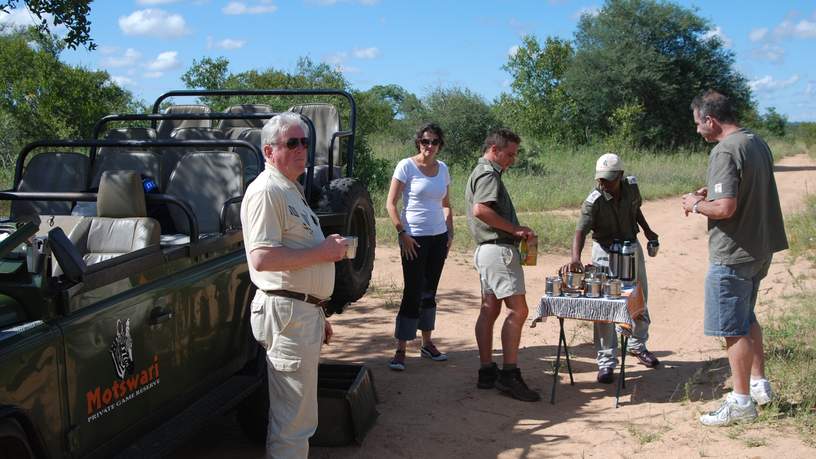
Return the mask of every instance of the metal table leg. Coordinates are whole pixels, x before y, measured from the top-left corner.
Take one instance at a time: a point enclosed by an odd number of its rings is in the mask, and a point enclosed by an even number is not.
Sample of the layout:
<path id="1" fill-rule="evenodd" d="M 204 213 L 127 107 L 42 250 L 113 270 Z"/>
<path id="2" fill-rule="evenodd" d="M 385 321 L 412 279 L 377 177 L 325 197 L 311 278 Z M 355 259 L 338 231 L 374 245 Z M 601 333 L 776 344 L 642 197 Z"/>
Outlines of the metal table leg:
<path id="1" fill-rule="evenodd" d="M 563 327 L 561 327 L 560 334 L 560 339 L 563 343 L 566 362 L 570 379 L 570 385 L 574 385 L 573 373 L 571 369 L 571 363 L 569 354 L 568 349 L 567 340 L 566 342 L 565 332 Z"/>
<path id="2" fill-rule="evenodd" d="M 560 327 L 556 358 L 554 365 L 554 372 L 552 388 L 551 393 L 551 404 L 554 404 L 555 399 L 556 387 L 558 380 L 558 375 L 560 367 L 561 348 L 562 342 L 561 336 L 564 336 L 564 319 L 559 317 L 559 325 Z"/>
<path id="3" fill-rule="evenodd" d="M 626 353 L 628 342 L 628 336 L 624 334 L 621 334 L 621 346 L 620 350 L 621 356 L 621 367 L 619 379 L 616 394 L 616 398 L 615 407 L 618 408 L 619 406 L 619 399 L 622 388 L 625 388 L 625 359 L 627 352 Z"/>

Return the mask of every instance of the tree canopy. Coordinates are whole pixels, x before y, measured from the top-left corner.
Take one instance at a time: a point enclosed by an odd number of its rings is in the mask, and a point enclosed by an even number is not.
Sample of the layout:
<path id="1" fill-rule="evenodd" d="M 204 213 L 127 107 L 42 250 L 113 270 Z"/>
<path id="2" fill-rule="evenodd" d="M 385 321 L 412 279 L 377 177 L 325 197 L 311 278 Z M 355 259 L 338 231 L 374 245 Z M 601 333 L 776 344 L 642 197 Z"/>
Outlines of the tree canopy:
<path id="1" fill-rule="evenodd" d="M 12 10 L 25 5 L 28 9 L 39 21 L 36 27 L 41 34 L 48 35 L 52 32 L 52 26 L 66 26 L 67 34 L 62 40 L 68 48 L 74 49 L 81 44 L 91 50 L 97 48 L 90 35 L 90 22 L 88 18 L 91 0 L 0 0 L 0 12 L 7 14 Z M 49 25 L 49 16 L 52 20 Z"/>

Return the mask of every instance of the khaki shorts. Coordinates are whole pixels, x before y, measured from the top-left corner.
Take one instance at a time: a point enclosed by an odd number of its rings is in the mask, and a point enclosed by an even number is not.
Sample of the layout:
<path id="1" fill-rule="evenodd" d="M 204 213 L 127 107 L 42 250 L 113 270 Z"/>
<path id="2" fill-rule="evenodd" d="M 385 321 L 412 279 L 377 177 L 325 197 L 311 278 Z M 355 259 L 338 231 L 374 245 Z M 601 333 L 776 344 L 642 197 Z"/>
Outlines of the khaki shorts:
<path id="1" fill-rule="evenodd" d="M 479 274 L 482 293 L 490 293 L 501 299 L 516 295 L 522 295 L 526 294 L 524 273 L 520 263 L 520 253 L 514 245 L 506 244 L 480 244 L 474 254 L 474 264 Z"/>

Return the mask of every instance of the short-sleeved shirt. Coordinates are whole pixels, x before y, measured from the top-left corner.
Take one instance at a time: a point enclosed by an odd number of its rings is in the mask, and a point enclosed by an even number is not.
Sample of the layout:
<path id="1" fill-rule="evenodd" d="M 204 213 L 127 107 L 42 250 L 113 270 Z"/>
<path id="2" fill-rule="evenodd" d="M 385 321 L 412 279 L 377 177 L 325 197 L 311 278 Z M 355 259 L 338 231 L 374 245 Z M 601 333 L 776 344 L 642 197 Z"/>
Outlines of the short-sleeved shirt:
<path id="1" fill-rule="evenodd" d="M 620 199 L 616 201 L 612 195 L 604 192 L 598 187 L 591 192 L 583 203 L 576 229 L 586 235 L 592 230 L 592 239 L 604 246 L 608 246 L 614 239 L 625 240 L 636 240 L 636 236 L 639 231 L 637 223 L 637 214 L 642 204 L 642 200 L 635 176 L 630 176 L 621 181 Z"/>
<path id="2" fill-rule="evenodd" d="M 515 209 L 511 199 L 502 181 L 502 170 L 499 165 L 482 157 L 478 161 L 466 184 L 465 196 L 467 211 L 468 226 L 476 244 L 481 244 L 487 242 L 494 242 L 512 244 L 516 244 L 516 238 L 511 234 L 488 225 L 479 219 L 474 217 L 472 211 L 473 205 L 477 203 L 488 204 L 499 215 L 515 225 L 519 224 Z"/>
<path id="3" fill-rule="evenodd" d="M 318 218 L 305 201 L 302 189 L 299 184 L 291 181 L 273 166 L 267 163 L 265 169 L 248 187 L 243 199 L 240 212 L 245 248 L 248 257 L 253 250 L 259 248 L 287 247 L 293 249 L 304 249 L 319 245 L 324 239 Z M 334 263 L 324 262 L 299 269 L 284 271 L 257 271 L 249 263 L 250 279 L 260 289 L 266 291 L 283 289 L 312 295 L 321 298 L 328 298 L 334 290 Z"/>
<path id="4" fill-rule="evenodd" d="M 407 158 L 400 161 L 394 171 L 393 177 L 403 183 L 403 205 L 401 215 L 401 219 L 403 226 L 410 236 L 431 236 L 445 233 L 447 229 L 442 203 L 447 194 L 450 178 L 447 166 L 442 162 L 438 160 L 438 171 L 435 176 L 429 177 L 422 173 L 411 158 Z"/>
<path id="5" fill-rule="evenodd" d="M 715 146 L 710 153 L 707 177 L 708 201 L 724 198 L 736 198 L 737 206 L 733 217 L 723 220 L 708 220 L 709 238 L 709 256 L 712 263 L 730 265 L 766 259 L 776 252 L 788 248 L 778 193 L 773 172 L 773 157 L 769 147 L 761 138 L 749 130 L 742 128 L 728 136 Z"/>

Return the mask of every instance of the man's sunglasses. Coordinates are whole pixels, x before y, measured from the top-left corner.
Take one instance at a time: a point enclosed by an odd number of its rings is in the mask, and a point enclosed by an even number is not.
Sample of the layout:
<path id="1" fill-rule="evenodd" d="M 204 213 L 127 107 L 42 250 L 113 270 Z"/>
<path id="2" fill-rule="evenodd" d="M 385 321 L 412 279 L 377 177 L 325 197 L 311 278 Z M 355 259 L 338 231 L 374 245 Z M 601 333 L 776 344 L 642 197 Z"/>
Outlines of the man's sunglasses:
<path id="1" fill-rule="evenodd" d="M 424 139 L 420 139 L 420 143 L 425 146 L 434 145 L 432 146 L 437 146 L 441 144 L 441 143 L 440 139 L 436 139 L 430 140 L 432 139 L 422 138 Z"/>
<path id="2" fill-rule="evenodd" d="M 290 138 L 286 140 L 285 144 L 287 148 L 291 150 L 297 148 L 299 144 L 305 148 L 309 148 L 309 139 L 305 137 L 300 138 Z"/>

